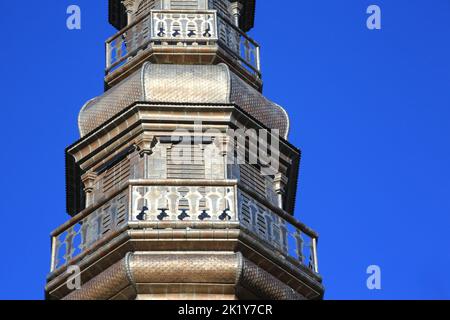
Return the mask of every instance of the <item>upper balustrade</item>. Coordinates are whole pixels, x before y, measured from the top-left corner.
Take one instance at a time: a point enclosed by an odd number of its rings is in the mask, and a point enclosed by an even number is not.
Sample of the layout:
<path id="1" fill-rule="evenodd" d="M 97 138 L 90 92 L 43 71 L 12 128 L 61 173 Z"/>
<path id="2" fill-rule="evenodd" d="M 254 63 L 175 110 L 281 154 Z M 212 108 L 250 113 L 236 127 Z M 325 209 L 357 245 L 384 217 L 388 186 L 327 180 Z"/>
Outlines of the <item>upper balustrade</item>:
<path id="1" fill-rule="evenodd" d="M 143 15 L 106 41 L 106 82 L 110 83 L 114 79 L 118 77 L 117 73 L 122 73 L 134 68 L 144 61 L 149 60 L 159 63 L 214 63 L 223 62 L 227 63 L 251 83 L 260 82 L 261 75 L 260 58 L 260 48 L 258 44 L 237 27 L 215 10 L 200 10 L 196 11 L 184 10 L 152 10 L 147 14 Z"/>
<path id="2" fill-rule="evenodd" d="M 235 180 L 214 181 L 192 180 L 166 180 L 162 181 L 150 180 L 131 180 L 126 186 L 97 206 L 88 208 L 52 233 L 52 252 L 51 271 L 56 272 L 70 265 L 79 263 L 85 257 L 129 229 L 159 230 L 160 233 L 171 232 L 175 229 L 188 231 L 210 228 L 237 228 L 255 238 L 271 251 L 283 257 L 293 265 L 318 275 L 317 248 L 317 234 L 282 210 L 273 206 L 239 185 Z"/>

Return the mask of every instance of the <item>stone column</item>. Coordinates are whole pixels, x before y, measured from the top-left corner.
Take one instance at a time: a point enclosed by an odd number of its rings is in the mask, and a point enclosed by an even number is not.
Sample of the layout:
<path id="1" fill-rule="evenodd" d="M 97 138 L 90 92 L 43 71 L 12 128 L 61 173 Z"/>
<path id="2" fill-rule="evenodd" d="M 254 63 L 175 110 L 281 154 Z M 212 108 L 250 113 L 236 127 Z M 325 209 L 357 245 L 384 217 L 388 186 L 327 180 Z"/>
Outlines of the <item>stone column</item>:
<path id="1" fill-rule="evenodd" d="M 86 197 L 86 208 L 93 204 L 94 198 L 93 200 L 93 195 L 94 185 L 97 175 L 95 172 L 89 172 L 87 173 L 81 177 L 83 185 L 84 185 L 84 190 Z"/>

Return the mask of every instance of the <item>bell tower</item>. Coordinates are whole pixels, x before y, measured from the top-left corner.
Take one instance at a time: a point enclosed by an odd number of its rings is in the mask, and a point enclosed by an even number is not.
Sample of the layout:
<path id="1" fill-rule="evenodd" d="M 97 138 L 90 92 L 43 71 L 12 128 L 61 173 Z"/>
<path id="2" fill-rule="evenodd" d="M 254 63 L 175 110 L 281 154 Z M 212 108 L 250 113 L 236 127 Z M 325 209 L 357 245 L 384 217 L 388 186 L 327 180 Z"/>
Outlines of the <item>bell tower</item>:
<path id="1" fill-rule="evenodd" d="M 66 149 L 67 211 L 71 218 L 51 233 L 52 246 L 51 271 L 47 278 L 46 293 L 48 299 L 199 299 L 322 299 L 324 290 L 318 268 L 317 233 L 296 219 L 294 213 L 301 151 L 287 141 L 290 124 L 286 110 L 262 95 L 262 80 L 259 44 L 246 34 L 254 25 L 255 0 L 109 0 L 109 22 L 119 31 L 106 41 L 105 93 L 87 102 L 81 109 L 78 121 L 80 139 Z M 67 283 L 71 275 L 66 271 L 75 266 L 79 270 L 81 288 L 72 291 Z"/>

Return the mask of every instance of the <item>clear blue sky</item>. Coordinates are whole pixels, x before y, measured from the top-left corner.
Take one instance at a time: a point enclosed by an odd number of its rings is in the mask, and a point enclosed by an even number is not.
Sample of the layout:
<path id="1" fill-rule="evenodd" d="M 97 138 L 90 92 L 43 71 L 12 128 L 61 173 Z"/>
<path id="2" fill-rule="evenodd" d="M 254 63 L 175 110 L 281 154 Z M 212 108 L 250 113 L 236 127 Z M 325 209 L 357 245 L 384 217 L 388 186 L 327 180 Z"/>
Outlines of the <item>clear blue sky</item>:
<path id="1" fill-rule="evenodd" d="M 276 8 L 280 1 L 264 1 L 258 0 L 256 28 L 250 33 L 261 44 L 265 94 L 288 109 L 293 123 L 290 141 L 304 150 L 296 215 L 304 222 L 320 232 L 319 260 L 329 299 L 389 299 L 450 298 L 450 1 L 446 0 L 319 0 L 283 0 L 284 9 Z M 64 148 L 79 138 L 76 123 L 78 111 L 85 101 L 101 93 L 104 62 L 103 41 L 115 32 L 108 24 L 106 0 L 44 0 L 40 1 L 0 1 L 2 46 L 0 51 L 1 125 L 1 167 L 0 299 L 43 299 L 43 289 L 50 262 L 50 231 L 65 221 Z M 366 7 L 376 3 L 382 8 L 382 31 L 369 31 L 366 27 Z M 366 268 L 373 263 L 382 267 L 382 291 L 369 291 L 366 287 Z M 82 9 L 82 31 L 66 30 L 66 7 L 77 3 Z"/>

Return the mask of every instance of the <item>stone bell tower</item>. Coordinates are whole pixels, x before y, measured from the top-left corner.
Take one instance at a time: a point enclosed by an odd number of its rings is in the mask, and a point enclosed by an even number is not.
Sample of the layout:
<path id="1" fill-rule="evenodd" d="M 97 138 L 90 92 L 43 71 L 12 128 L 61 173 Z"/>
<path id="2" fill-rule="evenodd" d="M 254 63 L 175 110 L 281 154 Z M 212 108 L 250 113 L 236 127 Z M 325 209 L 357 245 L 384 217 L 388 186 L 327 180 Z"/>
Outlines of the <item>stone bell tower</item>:
<path id="1" fill-rule="evenodd" d="M 47 279 L 46 294 L 49 299 L 322 299 L 324 291 L 318 269 L 317 250 L 318 235 L 293 217 L 300 157 L 300 151 L 288 142 L 289 118 L 284 109 L 263 96 L 259 45 L 246 34 L 254 25 L 255 0 L 109 0 L 109 21 L 119 31 L 106 41 L 105 93 L 85 103 L 80 112 L 78 124 L 81 138 L 66 149 L 67 212 L 72 218 L 51 233 L 52 245 L 51 271 Z M 73 265 L 80 271 L 81 288 L 73 291 L 66 285 Z"/>

